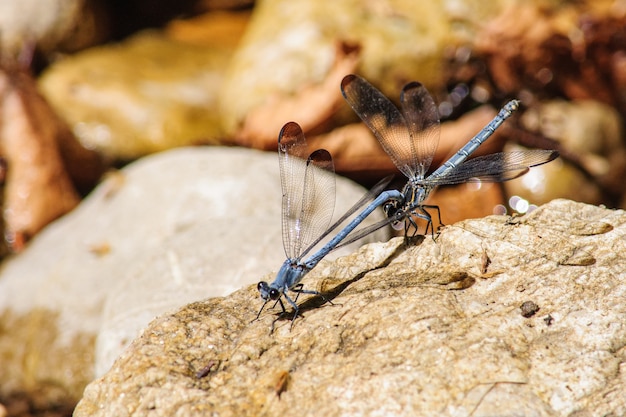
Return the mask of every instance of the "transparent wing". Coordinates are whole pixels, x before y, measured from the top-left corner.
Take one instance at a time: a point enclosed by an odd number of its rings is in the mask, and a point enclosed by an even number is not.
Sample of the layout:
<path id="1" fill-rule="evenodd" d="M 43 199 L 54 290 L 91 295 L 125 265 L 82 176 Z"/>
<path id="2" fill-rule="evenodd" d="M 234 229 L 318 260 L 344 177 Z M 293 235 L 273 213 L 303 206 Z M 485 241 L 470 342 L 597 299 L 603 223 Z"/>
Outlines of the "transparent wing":
<path id="1" fill-rule="evenodd" d="M 303 204 L 303 209 L 301 215 L 301 235 L 299 251 L 296 255 L 299 259 L 306 254 L 310 249 L 327 230 L 334 211 L 335 197 L 335 178 L 334 167 L 331 155 L 327 150 L 320 149 L 313 152 L 308 158 L 304 181 Z"/>
<path id="2" fill-rule="evenodd" d="M 278 142 L 279 167 L 280 171 L 282 195 L 282 224 L 283 246 L 287 257 L 292 259 L 299 250 L 299 246 L 301 230 L 299 223 L 302 210 L 302 195 L 308 150 L 303 132 L 297 123 L 289 122 L 283 126 L 279 135 Z"/>
<path id="3" fill-rule="evenodd" d="M 316 245 L 323 239 L 340 226 L 345 221 L 350 217 L 358 210 L 377 197 L 393 179 L 393 175 L 384 178 L 375 185 L 334 223 L 302 252 L 301 257 L 303 257 Z M 370 232 L 362 235 L 358 238 L 352 239 L 350 243 L 370 233 Z M 331 249 L 332 250 L 345 245 L 345 242 Z"/>
<path id="4" fill-rule="evenodd" d="M 355 75 L 348 75 L 342 80 L 341 88 L 342 93 L 347 102 L 373 133 L 393 162 L 404 175 L 411 178 L 416 174 L 416 159 L 415 148 L 411 140 L 406 121 L 404 117 L 388 98 L 364 79 Z"/>
<path id="5" fill-rule="evenodd" d="M 420 183 L 434 187 L 438 185 L 481 181 L 488 182 L 501 182 L 516 178 L 528 172 L 530 167 L 541 165 L 556 159 L 559 155 L 557 151 L 543 150 L 524 151 L 492 154 L 472 159 L 461 165 L 448 176 L 431 181 L 427 179 Z M 358 230 L 348 235 L 336 249 L 349 244 L 381 228 L 398 221 L 402 221 L 409 211 L 399 211 L 393 216 Z"/>
<path id="6" fill-rule="evenodd" d="M 557 151 L 547 150 L 529 150 L 523 151 L 490 154 L 468 160 L 450 171 L 443 177 L 428 178 L 419 183 L 433 187 L 438 185 L 451 184 L 457 184 L 467 182 L 501 182 L 513 179 L 525 174 L 531 167 L 547 163 L 557 158 L 559 155 Z"/>
<path id="7" fill-rule="evenodd" d="M 295 259 L 299 257 L 303 249 L 307 247 L 329 224 L 334 206 L 335 192 L 334 168 L 330 154 L 324 150 L 315 151 L 307 158 L 308 151 L 306 141 L 301 128 L 297 123 L 289 122 L 281 130 L 278 140 L 278 149 L 282 196 L 282 224 L 283 244 L 286 256 L 290 259 Z"/>
<path id="8" fill-rule="evenodd" d="M 439 142 L 440 130 L 440 122 L 437 107 L 432 97 L 424 86 L 418 82 L 411 82 L 404 87 L 401 93 L 400 99 L 403 114 L 410 132 L 411 140 L 403 146 L 410 147 L 410 155 L 405 158 L 412 158 L 411 165 L 416 172 L 418 178 L 423 178 L 431 164 Z M 409 149 L 402 149 L 405 154 L 409 152 Z"/>

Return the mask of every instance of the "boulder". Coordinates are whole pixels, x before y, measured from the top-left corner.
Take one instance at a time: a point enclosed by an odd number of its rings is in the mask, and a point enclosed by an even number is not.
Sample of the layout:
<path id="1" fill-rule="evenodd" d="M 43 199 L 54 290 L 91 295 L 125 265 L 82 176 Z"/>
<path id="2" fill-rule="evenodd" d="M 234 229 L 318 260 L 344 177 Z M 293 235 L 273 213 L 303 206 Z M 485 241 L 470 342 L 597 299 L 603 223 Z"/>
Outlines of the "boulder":
<path id="1" fill-rule="evenodd" d="M 88 386 L 74 416 L 109 416 L 292 415 L 392 415 L 497 416 L 622 415 L 626 413 L 624 354 L 626 339 L 624 295 L 626 291 L 625 255 L 626 213 L 564 200 L 556 200 L 522 217 L 493 216 L 460 222 L 442 229 L 437 238 L 414 239 L 407 248 L 401 238 L 367 245 L 351 255 L 313 270 L 303 281 L 305 288 L 321 291 L 332 304 L 317 296 L 299 297 L 300 315 L 292 324 L 292 316 L 270 308 L 254 321 L 260 304 L 253 285 L 226 296 L 192 303 L 154 320 L 105 375 Z"/>

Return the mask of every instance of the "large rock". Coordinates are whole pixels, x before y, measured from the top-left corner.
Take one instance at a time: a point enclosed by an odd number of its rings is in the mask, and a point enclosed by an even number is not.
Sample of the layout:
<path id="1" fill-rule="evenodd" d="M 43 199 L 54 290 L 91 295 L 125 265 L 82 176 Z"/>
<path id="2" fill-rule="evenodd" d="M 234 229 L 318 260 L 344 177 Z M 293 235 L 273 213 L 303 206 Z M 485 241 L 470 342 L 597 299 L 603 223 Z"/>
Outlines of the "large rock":
<path id="1" fill-rule="evenodd" d="M 40 78 L 40 88 L 55 109 L 68 124 L 84 146 L 115 159 L 130 159 L 179 146 L 201 143 L 217 143 L 222 136 L 220 117 L 217 111 L 217 93 L 232 51 L 230 46 L 202 46 L 173 39 L 160 32 L 148 31 L 139 33 L 119 44 L 94 47 L 59 61 L 47 68 Z"/>
<path id="2" fill-rule="evenodd" d="M 179 149 L 142 159 L 109 178 L 71 213 L 43 230 L 21 254 L 5 263 L 0 276 L 0 314 L 2 326 L 0 349 L 2 359 L 0 392 L 25 391 L 37 392 L 41 401 L 68 398 L 77 401 L 84 387 L 94 376 L 94 355 L 98 372 L 103 373 L 124 348 L 152 318 L 170 309 L 208 297 L 221 296 L 258 281 L 269 272 L 278 270 L 284 259 L 280 221 L 281 192 L 276 154 L 242 149 L 197 147 Z M 364 191 L 347 180 L 338 180 L 336 214 L 342 214 Z"/>
<path id="3" fill-rule="evenodd" d="M 324 304 L 319 297 L 300 297 L 301 316 L 291 325 L 291 315 L 277 317 L 277 310 L 267 310 L 254 322 L 260 303 L 253 285 L 227 296 L 194 303 L 154 320 L 105 376 L 88 386 L 74 416 L 110 416 L 291 415 L 400 415 L 497 416 L 626 415 L 626 373 L 624 367 L 626 292 L 625 252 L 626 213 L 558 199 L 524 217 L 493 216 L 445 227 L 435 242 L 430 237 L 411 247 L 404 247 L 401 239 L 365 246 L 354 254 L 312 271 L 304 281 L 306 288 L 323 290 L 335 305 Z"/>

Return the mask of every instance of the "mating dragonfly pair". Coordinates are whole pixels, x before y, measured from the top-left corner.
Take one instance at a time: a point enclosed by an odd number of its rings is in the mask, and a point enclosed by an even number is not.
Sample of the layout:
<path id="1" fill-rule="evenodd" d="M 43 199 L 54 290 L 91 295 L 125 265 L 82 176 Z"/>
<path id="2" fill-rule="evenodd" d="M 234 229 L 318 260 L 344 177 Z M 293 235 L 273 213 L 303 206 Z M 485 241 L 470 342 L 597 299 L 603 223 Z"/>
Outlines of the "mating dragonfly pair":
<path id="1" fill-rule="evenodd" d="M 335 182 L 332 158 L 328 151 L 320 149 L 308 155 L 305 137 L 299 125 L 293 122 L 287 123 L 279 133 L 278 148 L 282 193 L 282 233 L 286 259 L 272 283 L 259 282 L 258 289 L 264 302 L 258 314 L 257 319 L 268 301 L 275 300 L 286 312 L 282 297 L 295 309 L 292 324 L 300 309 L 287 292 L 321 295 L 316 291 L 304 290 L 301 280 L 328 253 L 387 225 L 405 224 L 405 233 L 412 226 L 417 229 L 414 217 L 427 221 L 426 229 L 434 233 L 431 217 L 427 209 L 434 209 L 439 213 L 439 207 L 422 204 L 436 186 L 475 182 L 500 182 L 514 179 L 528 172 L 529 168 L 549 162 L 558 157 L 558 152 L 549 150 L 531 150 L 503 153 L 495 153 L 465 161 L 520 105 L 516 99 L 506 104 L 490 123 L 486 126 L 453 156 L 430 175 L 426 176 L 439 142 L 440 122 L 435 102 L 424 86 L 417 82 L 411 82 L 403 88 L 400 96 L 401 110 L 367 81 L 357 75 L 348 75 L 342 80 L 341 89 L 343 96 L 363 122 L 368 126 L 397 167 L 409 179 L 402 191 L 392 190 L 383 191 L 392 178 L 385 178 L 377 184 L 336 222 L 329 226 L 333 212 L 335 197 Z M 383 206 L 387 219 L 352 233 L 366 217 L 379 206 Z M 309 254 L 320 242 L 366 204 L 365 208 L 316 253 Z"/>

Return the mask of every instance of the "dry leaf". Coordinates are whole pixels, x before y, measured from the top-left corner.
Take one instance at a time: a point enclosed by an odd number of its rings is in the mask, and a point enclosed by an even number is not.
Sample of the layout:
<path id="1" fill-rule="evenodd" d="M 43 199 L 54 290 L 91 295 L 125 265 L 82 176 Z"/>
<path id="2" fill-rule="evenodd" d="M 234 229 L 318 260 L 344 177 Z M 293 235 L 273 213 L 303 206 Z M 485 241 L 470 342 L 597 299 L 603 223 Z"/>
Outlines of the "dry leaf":
<path id="1" fill-rule="evenodd" d="M 5 236 L 15 251 L 21 250 L 25 242 L 51 221 L 64 214 L 78 204 L 79 198 L 66 171 L 59 149 L 58 138 L 61 130 L 58 119 L 36 89 L 34 80 L 28 72 L 6 62 L 0 70 L 0 150 L 7 164 L 7 172 L 4 197 Z"/>
<path id="2" fill-rule="evenodd" d="M 582 2 L 554 6 L 550 8 L 528 3 L 515 3 L 487 25 L 475 44 L 476 52 L 486 59 L 490 75 L 498 89 L 508 93 L 514 93 L 527 89 L 541 96 L 565 96 L 571 99 L 593 99 L 617 107 L 622 114 L 626 114 L 626 100 L 620 95 L 626 82 L 626 68 L 624 51 L 626 47 L 626 15 L 610 8 L 610 2 L 603 2 L 595 5 L 597 10 L 592 10 L 592 5 Z"/>
<path id="3" fill-rule="evenodd" d="M 235 136 L 235 142 L 241 145 L 266 150 L 272 150 L 276 148 L 276 138 L 282 126 L 288 121 L 297 121 L 306 134 L 329 119 L 335 111 L 343 102 L 339 87 L 341 80 L 345 75 L 354 71 L 357 65 L 358 57 L 358 48 L 344 44 L 340 44 L 337 49 L 335 63 L 322 83 L 318 85 L 303 86 L 301 90 L 293 97 L 277 96 L 269 97 L 265 105 L 254 110 L 247 115 L 240 130 Z"/>

